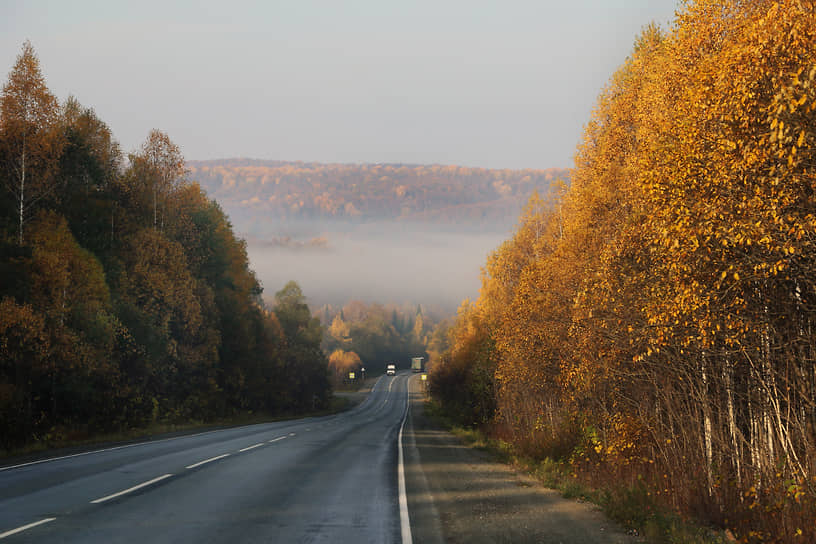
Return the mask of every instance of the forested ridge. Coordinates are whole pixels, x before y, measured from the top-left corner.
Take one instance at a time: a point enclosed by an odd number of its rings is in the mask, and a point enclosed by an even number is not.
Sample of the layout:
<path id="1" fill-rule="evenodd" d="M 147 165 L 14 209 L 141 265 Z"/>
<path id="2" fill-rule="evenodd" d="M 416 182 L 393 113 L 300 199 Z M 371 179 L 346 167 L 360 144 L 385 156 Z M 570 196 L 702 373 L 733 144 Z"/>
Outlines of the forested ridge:
<path id="1" fill-rule="evenodd" d="M 447 339 L 451 346 L 431 370 L 431 389 L 438 402 L 470 424 L 482 426 L 526 456 L 557 459 L 569 466 L 574 478 L 608 490 L 611 502 L 623 503 L 637 495 L 731 531 L 740 542 L 816 542 L 816 373 L 814 368 L 816 301 L 816 9 L 812 3 L 795 0 L 697 0 L 686 3 L 669 30 L 645 27 L 630 56 L 604 88 L 577 152 L 569 190 L 559 203 L 532 198 L 513 236 L 488 259 L 479 300 L 463 305 Z M 652 513 L 645 508 L 630 514 L 629 522 L 647 523 Z"/>
<path id="2" fill-rule="evenodd" d="M 91 110 L 70 97 L 61 105 L 46 86 L 33 46 L 26 42 L 0 95 L 0 386 L 0 448 L 144 426 L 156 422 L 206 421 L 248 412 L 278 414 L 325 408 L 330 394 L 326 357 L 319 348 L 323 329 L 311 315 L 300 288 L 293 281 L 276 294 L 274 308 L 266 309 L 261 301 L 262 288 L 249 266 L 245 243 L 235 235 L 224 211 L 189 178 L 179 149 L 164 133 L 153 129 L 140 149 L 125 159 L 109 128 Z"/>
<path id="3" fill-rule="evenodd" d="M 398 220 L 451 225 L 499 223 L 503 225 L 517 214 L 530 194 L 536 191 L 546 196 L 563 185 L 558 180 L 567 180 L 567 171 L 559 169 L 535 170 L 495 170 L 445 165 L 369 164 L 330 164 L 242 159 L 227 159 L 208 161 L 188 161 L 188 166 L 194 179 L 230 211 L 241 211 L 243 229 L 254 232 L 263 232 L 263 221 L 312 220 L 318 219 L 362 222 L 380 220 Z"/>

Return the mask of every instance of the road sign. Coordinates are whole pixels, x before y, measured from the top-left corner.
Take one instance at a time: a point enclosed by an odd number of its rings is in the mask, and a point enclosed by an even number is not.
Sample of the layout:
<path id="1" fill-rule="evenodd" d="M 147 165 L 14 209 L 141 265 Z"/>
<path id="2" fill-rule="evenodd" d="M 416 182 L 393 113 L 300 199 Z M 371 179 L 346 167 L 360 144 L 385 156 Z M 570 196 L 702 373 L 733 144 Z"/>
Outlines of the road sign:
<path id="1" fill-rule="evenodd" d="M 349 379 L 354 380 L 355 378 L 355 373 L 353 372 L 349 372 Z"/>

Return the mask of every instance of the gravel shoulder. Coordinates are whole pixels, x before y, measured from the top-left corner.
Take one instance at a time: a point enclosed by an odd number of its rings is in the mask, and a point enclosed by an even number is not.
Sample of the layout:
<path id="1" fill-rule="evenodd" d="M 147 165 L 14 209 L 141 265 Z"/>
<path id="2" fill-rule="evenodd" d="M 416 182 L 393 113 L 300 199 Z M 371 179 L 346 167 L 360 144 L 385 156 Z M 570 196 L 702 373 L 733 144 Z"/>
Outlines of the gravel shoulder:
<path id="1" fill-rule="evenodd" d="M 463 445 L 459 439 L 439 427 L 424 414 L 425 394 L 417 375 L 410 382 L 411 406 L 404 436 L 406 483 L 414 543 L 542 543 L 565 544 L 593 543 L 606 544 L 627 544 L 639 542 L 606 518 L 595 505 L 562 498 L 559 492 L 546 488 L 534 478 L 516 471 L 507 465 L 493 461 L 488 454 Z"/>

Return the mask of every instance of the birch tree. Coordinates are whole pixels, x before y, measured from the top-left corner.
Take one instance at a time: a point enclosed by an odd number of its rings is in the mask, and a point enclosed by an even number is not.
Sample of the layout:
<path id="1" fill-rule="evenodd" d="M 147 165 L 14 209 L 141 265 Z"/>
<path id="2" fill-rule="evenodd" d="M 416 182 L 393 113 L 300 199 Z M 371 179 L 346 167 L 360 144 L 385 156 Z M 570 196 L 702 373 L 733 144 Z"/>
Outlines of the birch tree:
<path id="1" fill-rule="evenodd" d="M 18 245 L 24 245 L 24 226 L 33 208 L 38 202 L 52 193 L 56 185 L 56 175 L 63 143 L 58 102 L 48 89 L 40 69 L 39 61 L 30 42 L 26 40 L 0 96 L 0 175 L 5 186 L 13 198 L 18 227 Z"/>

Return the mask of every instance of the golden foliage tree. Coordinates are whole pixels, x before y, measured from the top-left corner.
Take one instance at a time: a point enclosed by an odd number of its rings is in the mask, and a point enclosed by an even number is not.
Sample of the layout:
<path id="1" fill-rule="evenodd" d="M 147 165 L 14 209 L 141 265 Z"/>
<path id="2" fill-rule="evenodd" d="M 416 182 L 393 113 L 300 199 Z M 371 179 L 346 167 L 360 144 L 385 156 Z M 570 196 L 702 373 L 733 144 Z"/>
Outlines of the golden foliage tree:
<path id="1" fill-rule="evenodd" d="M 32 208 L 41 200 L 50 195 L 55 186 L 57 167 L 64 142 L 61 128 L 58 101 L 48 89 L 40 69 L 39 61 L 30 42 L 26 40 L 0 96 L 0 160 L 2 167 L 0 174 L 15 203 L 18 222 L 18 245 L 24 245 L 24 224 L 30 217 Z"/>
<path id="2" fill-rule="evenodd" d="M 811 3 L 794 0 L 699 0 L 687 3 L 668 33 L 648 26 L 637 40 L 632 54 L 604 88 L 578 151 L 569 189 L 556 207 L 528 210 L 514 236 L 489 259 L 477 308 L 485 312 L 485 336 L 495 338 L 497 422 L 509 430 L 516 446 L 563 457 L 594 482 L 613 477 L 651 487 L 650 492 L 675 510 L 705 512 L 710 521 L 728 525 L 745 541 L 797 542 L 816 538 L 812 522 L 815 511 L 816 401 L 814 316 L 816 204 L 814 197 L 816 117 L 816 12 Z M 452 336 L 465 334 L 469 326 L 459 321 Z"/>

